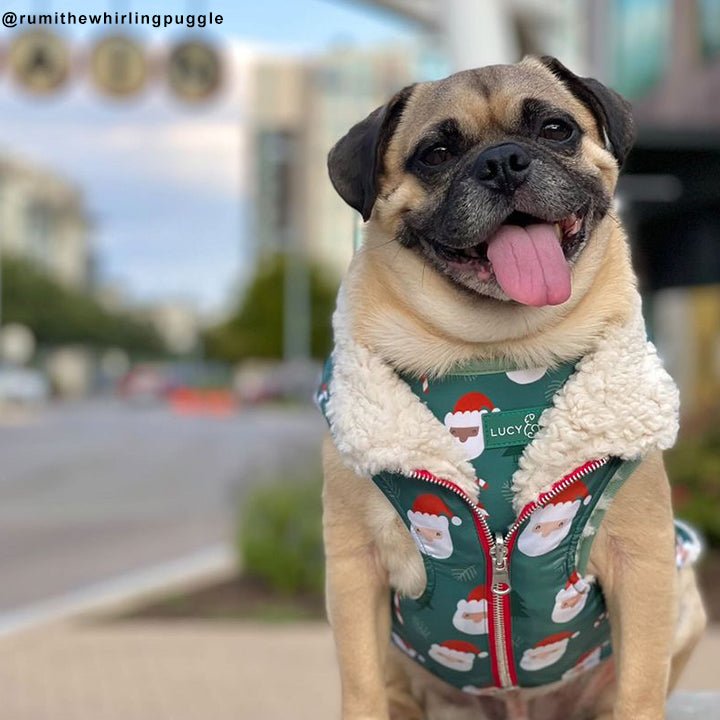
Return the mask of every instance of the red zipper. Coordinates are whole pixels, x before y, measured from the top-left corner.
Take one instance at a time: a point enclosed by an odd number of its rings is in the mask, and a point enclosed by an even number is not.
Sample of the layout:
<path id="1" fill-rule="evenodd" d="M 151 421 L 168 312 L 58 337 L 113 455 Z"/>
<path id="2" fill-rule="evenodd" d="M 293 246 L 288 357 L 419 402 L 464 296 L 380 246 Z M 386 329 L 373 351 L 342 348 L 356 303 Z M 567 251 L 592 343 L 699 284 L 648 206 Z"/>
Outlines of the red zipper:
<path id="1" fill-rule="evenodd" d="M 480 507 L 459 487 L 451 481 L 438 477 L 426 470 L 412 471 L 410 477 L 441 486 L 457 495 L 472 509 L 477 534 L 484 551 L 486 562 L 486 587 L 493 599 L 488 604 L 489 641 L 492 675 L 496 686 L 504 689 L 516 687 L 518 683 L 513 652 L 510 598 L 511 587 L 509 575 L 511 555 L 515 547 L 518 529 L 533 512 L 543 506 L 574 483 L 607 463 L 609 456 L 586 462 L 554 484 L 549 491 L 540 494 L 536 500 L 524 506 L 504 537 L 500 532 L 494 537 Z"/>

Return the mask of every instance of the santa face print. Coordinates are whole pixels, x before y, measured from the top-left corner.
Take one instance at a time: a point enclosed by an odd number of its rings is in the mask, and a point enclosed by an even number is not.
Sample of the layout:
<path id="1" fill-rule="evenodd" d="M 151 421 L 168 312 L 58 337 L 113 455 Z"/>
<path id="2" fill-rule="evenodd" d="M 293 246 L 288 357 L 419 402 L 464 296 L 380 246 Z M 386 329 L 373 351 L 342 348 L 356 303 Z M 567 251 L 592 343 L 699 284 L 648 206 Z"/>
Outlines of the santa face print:
<path id="1" fill-rule="evenodd" d="M 555 604 L 550 618 L 556 623 L 567 623 L 576 617 L 584 609 L 589 594 L 587 590 L 581 592 L 571 585 L 570 587 L 561 589 L 557 594 L 555 600 Z"/>
<path id="2" fill-rule="evenodd" d="M 551 644 L 541 646 L 525 650 L 520 662 L 520 667 L 527 671 L 535 671 L 540 670 L 553 664 L 562 658 L 568 646 L 568 639 L 564 639 Z"/>
<path id="3" fill-rule="evenodd" d="M 410 522 L 410 532 L 421 553 L 437 559 L 445 559 L 451 556 L 453 552 L 452 538 L 449 529 L 450 523 L 457 526 L 462 523 L 462 519 L 454 514 L 439 495 L 424 493 L 415 498 L 411 507 L 407 512 L 407 516 Z"/>
<path id="4" fill-rule="evenodd" d="M 568 534 L 571 528 L 573 519 L 580 507 L 580 500 L 573 503 L 565 503 L 563 516 L 559 517 L 553 505 L 536 510 L 530 517 L 527 525 L 518 538 L 517 548 L 524 554 L 533 557 L 543 555 L 557 548 Z"/>
<path id="5" fill-rule="evenodd" d="M 470 460 L 477 458 L 483 453 L 485 447 L 482 417 L 489 412 L 495 412 L 499 411 L 487 396 L 479 392 L 469 392 L 460 397 L 455 404 L 452 411 L 447 413 L 444 418 L 445 425 L 462 449 L 465 459 Z"/>
<path id="6" fill-rule="evenodd" d="M 446 517 L 436 518 L 432 525 L 426 525 L 422 524 L 422 519 L 415 519 L 411 518 L 410 532 L 420 551 L 425 554 L 436 559 L 445 559 L 451 556 L 453 552 L 453 545 L 448 522 Z"/>
<path id="7" fill-rule="evenodd" d="M 451 427 L 450 432 L 462 448 L 466 459 L 470 460 L 476 458 L 482 454 L 484 450 L 484 438 L 482 425 L 477 426 Z"/>
<path id="8" fill-rule="evenodd" d="M 601 657 L 602 647 L 597 647 L 583 656 L 582 656 L 575 666 L 566 671 L 562 676 L 563 680 L 571 679 L 580 675 L 586 671 L 591 669 L 599 665 L 601 661 Z"/>
<path id="9" fill-rule="evenodd" d="M 464 633 L 470 635 L 480 635 L 488 633 L 488 627 L 487 600 L 476 601 L 468 601 L 463 599 L 458 602 L 456 611 L 452 621 L 455 628 Z"/>
<path id="10" fill-rule="evenodd" d="M 462 672 L 468 672 L 472 670 L 473 664 L 476 656 L 476 652 L 468 652 L 460 651 L 445 647 L 441 644 L 433 643 L 429 649 L 428 654 L 434 661 L 450 669 Z"/>

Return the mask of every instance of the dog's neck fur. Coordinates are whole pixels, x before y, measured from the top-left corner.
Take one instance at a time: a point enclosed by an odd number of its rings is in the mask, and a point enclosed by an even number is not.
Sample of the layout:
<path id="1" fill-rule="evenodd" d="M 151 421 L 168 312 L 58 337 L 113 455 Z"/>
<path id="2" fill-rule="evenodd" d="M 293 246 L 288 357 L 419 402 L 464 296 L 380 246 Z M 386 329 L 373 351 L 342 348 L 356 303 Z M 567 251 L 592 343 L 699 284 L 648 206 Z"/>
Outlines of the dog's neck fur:
<path id="1" fill-rule="evenodd" d="M 576 280 L 571 299 L 562 306 L 535 308 L 470 295 L 426 265 L 415 252 L 387 240 L 389 228 L 378 227 L 382 220 L 369 223 L 364 247 L 357 254 L 345 284 L 351 331 L 355 341 L 368 348 L 398 370 L 419 375 L 441 375 L 457 364 L 482 359 L 500 359 L 521 367 L 549 366 L 580 357 L 592 350 L 611 324 L 621 325 L 627 321 L 632 308 L 636 285 L 626 240 L 617 220 L 608 214 L 594 232 L 578 261 L 574 278 L 585 278 L 584 283 Z"/>
<path id="2" fill-rule="evenodd" d="M 628 460 L 641 458 L 653 449 L 671 447 L 677 431 L 678 391 L 647 339 L 624 237 L 607 220 L 594 235 L 579 261 L 575 276 L 588 279 L 586 288 L 578 281 L 571 300 L 561 307 L 537 309 L 469 298 L 431 271 L 426 272 L 427 296 L 422 292 L 422 263 L 414 263 L 412 251 L 394 248 L 398 261 L 393 268 L 383 248 L 372 246 L 359 256 L 341 291 L 333 321 L 336 343 L 326 413 L 337 449 L 356 474 L 368 477 L 387 470 L 408 475 L 420 468 L 454 483 L 473 498 L 478 490 L 474 470 L 451 435 L 397 374 L 398 370 L 440 375 L 457 363 L 497 357 L 518 367 L 538 367 L 581 357 L 574 374 L 553 399 L 553 406 L 541 415 L 539 432 L 524 450 L 513 478 L 514 505 L 517 511 L 587 460 L 613 456 Z"/>

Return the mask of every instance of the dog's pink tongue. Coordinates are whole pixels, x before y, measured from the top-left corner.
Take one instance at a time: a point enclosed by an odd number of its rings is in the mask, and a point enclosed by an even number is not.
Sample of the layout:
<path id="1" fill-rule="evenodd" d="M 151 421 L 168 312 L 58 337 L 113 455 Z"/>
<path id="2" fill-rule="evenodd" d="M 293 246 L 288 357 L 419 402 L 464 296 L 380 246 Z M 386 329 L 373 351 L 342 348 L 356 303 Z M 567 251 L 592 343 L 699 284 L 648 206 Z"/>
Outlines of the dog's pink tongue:
<path id="1" fill-rule="evenodd" d="M 566 301 L 571 293 L 570 268 L 565 258 L 553 224 L 536 224 L 525 227 L 510 225 L 501 226 L 497 232 L 488 240 L 488 257 L 492 264 L 497 281 L 507 296 L 521 303 L 533 306 L 557 305 Z"/>

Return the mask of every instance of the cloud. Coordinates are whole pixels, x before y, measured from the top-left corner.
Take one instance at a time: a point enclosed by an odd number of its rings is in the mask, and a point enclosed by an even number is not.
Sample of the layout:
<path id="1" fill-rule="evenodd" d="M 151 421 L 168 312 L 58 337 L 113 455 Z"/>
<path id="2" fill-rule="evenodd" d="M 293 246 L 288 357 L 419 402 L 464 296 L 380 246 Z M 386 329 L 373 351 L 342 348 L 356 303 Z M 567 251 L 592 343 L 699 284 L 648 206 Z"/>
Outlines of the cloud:
<path id="1" fill-rule="evenodd" d="M 61 175 L 80 188 L 95 222 L 95 244 L 98 250 L 101 270 L 122 280 L 143 299 L 170 290 L 192 296 L 203 310 L 217 307 L 240 272 L 242 221 L 240 206 L 245 191 L 243 160 L 246 149 L 246 113 L 251 61 L 258 49 L 235 42 L 227 45 L 227 83 L 217 100 L 197 107 L 184 107 L 155 82 L 144 96 L 129 104 L 102 99 L 86 82 L 76 81 L 63 96 L 52 99 L 32 99 L 5 85 L 0 91 L 4 119 L 0 128 L 0 151 L 26 160 Z"/>

